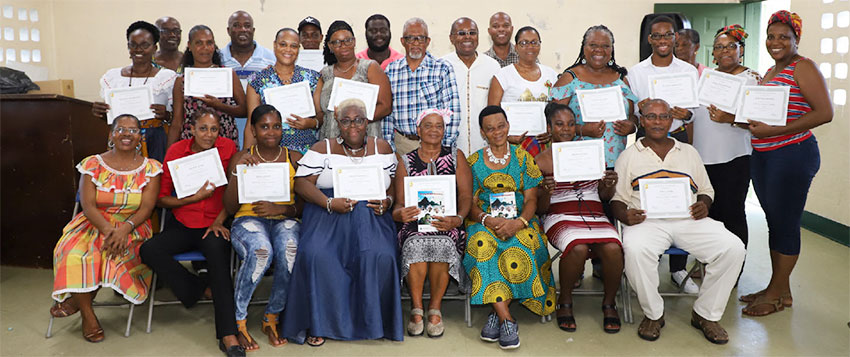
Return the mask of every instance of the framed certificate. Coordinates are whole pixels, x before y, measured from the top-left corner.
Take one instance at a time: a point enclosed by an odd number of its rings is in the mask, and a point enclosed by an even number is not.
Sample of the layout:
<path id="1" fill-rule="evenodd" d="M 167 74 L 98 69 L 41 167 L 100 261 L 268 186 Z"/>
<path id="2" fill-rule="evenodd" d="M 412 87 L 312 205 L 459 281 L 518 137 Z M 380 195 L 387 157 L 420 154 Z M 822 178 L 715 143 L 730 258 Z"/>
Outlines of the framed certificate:
<path id="1" fill-rule="evenodd" d="M 597 122 L 602 121 L 611 122 L 619 120 L 627 119 L 625 105 L 623 99 L 621 86 L 617 85 L 603 88 L 585 90 L 581 89 L 577 90 L 576 95 L 578 100 L 583 122 Z"/>
<path id="2" fill-rule="evenodd" d="M 692 199 L 690 179 L 686 177 L 672 178 L 640 179 L 639 184 L 641 203 L 641 209 L 645 210 L 646 218 L 689 218 Z"/>
<path id="3" fill-rule="evenodd" d="M 182 198 L 190 196 L 196 193 L 207 180 L 215 187 L 223 186 L 227 184 L 227 180 L 217 148 L 212 148 L 207 150 L 178 159 L 167 162 L 168 167 L 171 174 L 177 198 Z"/>
<path id="4" fill-rule="evenodd" d="M 585 140 L 581 141 L 561 142 L 552 144 L 552 154 L 554 177 L 557 182 L 569 182 L 601 179 L 604 175 L 605 168 L 604 145 L 604 140 Z"/>
<path id="5" fill-rule="evenodd" d="M 296 83 L 263 90 L 264 103 L 274 106 L 281 114 L 284 129 L 288 128 L 286 121 L 290 114 L 294 114 L 303 117 L 312 117 L 316 115 L 312 94 L 308 82 L 304 81 Z"/>
<path id="6" fill-rule="evenodd" d="M 544 113 L 544 109 L 547 103 L 545 102 L 502 102 L 501 106 L 507 115 L 507 119 L 510 125 L 509 135 L 521 135 L 526 132 L 530 136 L 542 134 L 546 132 L 546 121 Z"/>
<path id="7" fill-rule="evenodd" d="M 287 202 L 291 200 L 290 194 L 289 163 L 261 163 L 253 166 L 245 165 L 237 165 L 236 169 L 238 181 L 238 198 L 240 204 L 247 204 L 260 201 L 279 202 Z"/>
<path id="8" fill-rule="evenodd" d="M 656 98 L 665 100 L 671 107 L 677 106 L 683 108 L 694 108 L 699 106 L 696 88 L 697 88 L 697 71 L 689 72 L 648 75 L 650 98 Z"/>
<path id="9" fill-rule="evenodd" d="M 219 98 L 224 98 L 233 97 L 233 91 L 232 68 L 196 68 L 188 67 L 184 69 L 184 96 L 202 97 L 206 95 L 210 95 Z"/>
<path id="10" fill-rule="evenodd" d="M 354 200 L 361 200 L 382 199 L 386 198 L 385 175 L 382 166 L 362 164 L 364 165 L 356 165 L 344 166 L 333 168 L 333 179 L 334 197 L 342 197 Z"/>
<path id="11" fill-rule="evenodd" d="M 301 49 L 299 52 L 298 57 L 296 61 L 296 65 L 313 70 L 317 72 L 320 72 L 324 66 L 324 60 L 323 51 L 318 49 Z"/>
<path id="12" fill-rule="evenodd" d="M 787 121 L 787 115 L 790 91 L 790 87 L 786 86 L 744 86 L 742 90 L 741 99 L 741 105 L 735 117 L 735 122 L 745 123 L 749 120 L 764 122 L 766 124 L 776 126 L 785 126 Z"/>
<path id="13" fill-rule="evenodd" d="M 709 69 L 705 69 L 698 83 L 698 94 L 699 104 L 707 106 L 713 105 L 723 111 L 731 114 L 735 114 L 737 110 L 741 91 L 747 80 L 746 78 L 717 71 Z"/>
<path id="14" fill-rule="evenodd" d="M 116 88 L 108 89 L 105 95 L 105 102 L 111 107 L 107 112 L 107 124 L 111 125 L 117 116 L 125 114 L 131 114 L 135 116 L 140 120 L 154 119 L 155 115 L 150 107 L 153 103 L 153 95 L 149 86 L 138 86 L 136 87 Z"/>
<path id="15" fill-rule="evenodd" d="M 374 120 L 374 115 L 379 89 L 378 85 L 350 80 L 341 78 L 335 78 L 333 85 L 332 90 L 327 109 L 333 111 L 343 100 L 351 98 L 356 98 L 362 100 L 366 106 L 367 114 L 367 119 Z"/>
<path id="16" fill-rule="evenodd" d="M 416 206 L 421 211 L 418 217 L 418 232 L 434 232 L 438 230 L 430 224 L 434 217 L 454 216 L 457 215 L 456 196 L 456 179 L 455 175 L 430 175 L 426 176 L 408 176 L 404 178 L 405 196 L 405 207 Z"/>

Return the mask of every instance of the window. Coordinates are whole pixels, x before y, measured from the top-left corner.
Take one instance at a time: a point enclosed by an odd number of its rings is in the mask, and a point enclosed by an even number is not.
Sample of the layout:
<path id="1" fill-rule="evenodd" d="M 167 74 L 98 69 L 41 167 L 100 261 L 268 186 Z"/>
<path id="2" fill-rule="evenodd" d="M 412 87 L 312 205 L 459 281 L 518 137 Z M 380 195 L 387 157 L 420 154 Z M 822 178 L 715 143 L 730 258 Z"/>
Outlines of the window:
<path id="1" fill-rule="evenodd" d="M 836 89 L 833 93 L 833 102 L 835 105 L 839 105 L 844 106 L 846 103 L 846 91 L 843 89 Z"/>
<path id="2" fill-rule="evenodd" d="M 833 49 L 833 42 L 832 38 L 822 38 L 821 41 L 820 48 L 820 52 L 823 54 L 828 54 L 832 53 Z"/>
<path id="3" fill-rule="evenodd" d="M 821 28 L 824 29 L 829 29 L 833 27 L 834 21 L 834 14 L 832 13 L 825 13 L 822 15 L 821 22 Z"/>
<path id="4" fill-rule="evenodd" d="M 825 79 L 829 79 L 831 76 L 831 67 L 830 63 L 822 63 L 819 65 L 819 69 L 821 73 L 824 77 Z"/>

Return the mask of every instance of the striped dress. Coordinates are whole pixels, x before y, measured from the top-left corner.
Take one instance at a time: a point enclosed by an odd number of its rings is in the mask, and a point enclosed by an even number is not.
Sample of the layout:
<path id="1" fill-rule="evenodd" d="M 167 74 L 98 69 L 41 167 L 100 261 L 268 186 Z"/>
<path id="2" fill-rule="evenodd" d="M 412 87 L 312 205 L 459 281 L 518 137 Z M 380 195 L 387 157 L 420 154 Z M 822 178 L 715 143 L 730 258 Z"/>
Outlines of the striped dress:
<path id="1" fill-rule="evenodd" d="M 557 182 L 551 196 L 549 210 L 543 219 L 544 230 L 551 245 L 564 253 L 572 249 L 576 244 L 613 243 L 621 244 L 618 232 L 606 217 L 598 192 L 599 179 L 591 181 L 563 182 Z"/>
<path id="2" fill-rule="evenodd" d="M 128 238 L 130 242 L 128 250 L 119 257 L 108 260 L 102 250 L 104 236 L 87 218 L 83 212 L 79 212 L 63 229 L 63 233 L 54 250 L 54 284 L 52 296 L 54 300 L 61 302 L 70 297 L 70 293 L 82 293 L 94 291 L 101 287 L 109 287 L 122 294 L 124 298 L 135 304 L 142 304 L 148 295 L 148 288 L 152 274 L 150 269 L 140 261 L 139 250 L 141 244 L 153 235 L 149 219 L 138 226 Z M 141 166 L 131 171 L 118 171 L 109 167 L 98 154 L 86 158 L 77 166 L 78 172 L 89 176 L 96 187 L 96 205 L 98 210 L 110 224 L 126 221 L 139 209 L 142 201 L 142 191 L 151 178 L 161 174 L 162 170 L 161 164 L 155 160 L 146 158 Z"/>
<path id="3" fill-rule="evenodd" d="M 790 86 L 790 91 L 786 125 L 801 117 L 803 115 L 811 111 L 811 107 L 802 94 L 799 86 L 794 77 L 796 66 L 803 57 L 801 57 L 787 66 L 778 74 L 770 80 L 761 84 L 767 86 Z M 802 132 L 792 134 L 761 138 L 757 138 L 753 137 L 751 141 L 754 150 L 761 151 L 771 151 L 792 144 L 801 142 L 813 136 L 811 130 L 807 130 Z M 774 67 L 771 67 L 768 72 L 772 71 Z"/>

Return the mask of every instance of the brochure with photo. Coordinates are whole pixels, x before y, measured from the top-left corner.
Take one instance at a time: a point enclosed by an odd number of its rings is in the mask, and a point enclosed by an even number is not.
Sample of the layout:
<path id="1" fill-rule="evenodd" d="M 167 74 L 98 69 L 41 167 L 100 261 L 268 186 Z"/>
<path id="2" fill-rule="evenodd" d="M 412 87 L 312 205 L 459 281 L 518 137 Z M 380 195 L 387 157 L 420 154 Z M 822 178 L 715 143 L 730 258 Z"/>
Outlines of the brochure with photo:
<path id="1" fill-rule="evenodd" d="M 443 192 L 427 191 L 420 191 L 416 194 L 418 195 L 417 206 L 420 211 L 418 218 L 418 232 L 435 232 L 438 230 L 430 224 L 434 219 L 435 216 L 446 216 L 446 207 L 443 202 L 445 198 Z"/>
<path id="2" fill-rule="evenodd" d="M 490 194 L 490 215 L 493 217 L 500 217 L 508 219 L 512 219 L 516 218 L 518 214 L 517 212 L 516 197 L 514 192 L 504 192 L 506 193 Z"/>

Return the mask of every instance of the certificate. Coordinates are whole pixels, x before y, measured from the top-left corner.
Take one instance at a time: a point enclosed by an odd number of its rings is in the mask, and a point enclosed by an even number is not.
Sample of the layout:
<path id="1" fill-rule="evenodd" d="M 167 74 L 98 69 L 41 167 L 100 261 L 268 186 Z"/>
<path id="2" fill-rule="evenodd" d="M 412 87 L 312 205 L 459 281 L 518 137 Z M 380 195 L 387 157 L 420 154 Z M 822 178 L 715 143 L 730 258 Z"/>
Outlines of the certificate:
<path id="1" fill-rule="evenodd" d="M 691 191 L 690 179 L 686 177 L 681 177 L 677 178 L 639 179 L 639 185 L 641 204 L 641 209 L 645 210 L 646 218 L 689 218 L 692 198 Z"/>
<path id="2" fill-rule="evenodd" d="M 263 95 L 265 103 L 273 106 L 281 113 L 281 117 L 285 119 L 294 114 L 304 118 L 316 116 L 315 107 L 308 82 L 304 81 L 263 90 Z M 283 124 L 284 130 L 289 127 L 284 119 Z"/>
<path id="3" fill-rule="evenodd" d="M 333 111 L 343 101 L 347 99 L 354 98 L 362 100 L 366 107 L 367 114 L 367 119 L 374 120 L 374 115 L 379 89 L 378 85 L 350 80 L 341 78 L 335 78 L 333 85 L 332 90 L 327 109 Z"/>
<path id="4" fill-rule="evenodd" d="M 138 86 L 132 87 L 108 89 L 105 95 L 105 101 L 110 107 L 107 113 L 107 124 L 111 125 L 115 117 L 125 114 L 131 114 L 135 116 L 140 120 L 152 119 L 156 116 L 150 107 L 153 103 L 153 95 L 149 86 Z"/>
<path id="5" fill-rule="evenodd" d="M 319 72 L 323 69 L 324 65 L 324 60 L 323 51 L 318 49 L 301 49 L 299 52 L 298 57 L 296 61 L 296 65 L 313 70 Z"/>
<path id="6" fill-rule="evenodd" d="M 723 111 L 731 114 L 735 114 L 737 110 L 741 91 L 747 80 L 746 78 L 709 69 L 705 69 L 700 79 L 698 85 L 698 95 L 699 103 L 706 106 L 713 105 Z"/>
<path id="7" fill-rule="evenodd" d="M 224 98 L 233 97 L 233 75 L 232 68 L 196 68 L 188 67 L 184 69 L 184 96 L 202 97 L 206 95 L 210 95 L 219 98 Z"/>
<path id="8" fill-rule="evenodd" d="M 530 136 L 542 134 L 546 132 L 546 121 L 544 113 L 544 109 L 547 103 L 545 102 L 502 102 L 501 106 L 507 115 L 507 119 L 510 125 L 509 135 L 521 135 L 526 132 Z"/>
<path id="9" fill-rule="evenodd" d="M 455 175 L 430 175 L 426 176 L 408 176 L 404 178 L 405 196 L 405 207 L 416 206 L 420 211 L 418 217 L 418 232 L 434 232 L 438 230 L 429 223 L 436 217 L 453 216 L 457 215 L 456 198 L 456 179 Z"/>
<path id="10" fill-rule="evenodd" d="M 601 121 L 614 122 L 612 121 L 627 119 L 622 93 L 622 88 L 618 85 L 603 88 L 586 90 L 581 89 L 576 91 L 578 101 L 583 122 L 597 122 Z"/>
<path id="11" fill-rule="evenodd" d="M 652 75 L 648 76 L 650 97 L 664 100 L 672 107 L 677 106 L 683 108 L 694 108 L 699 106 L 699 104 L 696 90 L 697 86 L 697 74 L 694 70 L 693 72 L 684 72 Z"/>
<path id="12" fill-rule="evenodd" d="M 333 179 L 334 197 L 343 197 L 355 200 L 361 200 L 382 199 L 386 198 L 385 174 L 381 166 L 364 164 L 362 165 L 352 165 L 333 168 Z"/>
<path id="13" fill-rule="evenodd" d="M 253 166 L 245 165 L 237 165 L 236 169 L 238 181 L 238 196 L 240 204 L 247 204 L 260 201 L 279 202 L 287 202 L 291 200 L 290 194 L 289 163 L 261 163 Z"/>
<path id="14" fill-rule="evenodd" d="M 776 126 L 786 126 L 790 87 L 786 86 L 744 86 L 742 90 L 741 101 L 741 106 L 736 115 L 735 122 L 745 123 L 749 120 L 764 122 L 766 124 Z"/>
<path id="15" fill-rule="evenodd" d="M 569 182 L 591 180 L 596 180 L 602 178 L 605 170 L 604 145 L 603 140 L 584 140 L 582 141 L 560 142 L 552 144 L 552 154 L 554 178 L 558 182 Z"/>
<path id="16" fill-rule="evenodd" d="M 190 196 L 196 193 L 207 180 L 215 187 L 226 185 L 227 181 L 218 151 L 215 147 L 207 150 L 178 159 L 167 162 L 169 170 L 171 174 L 176 194 L 178 199 Z"/>

